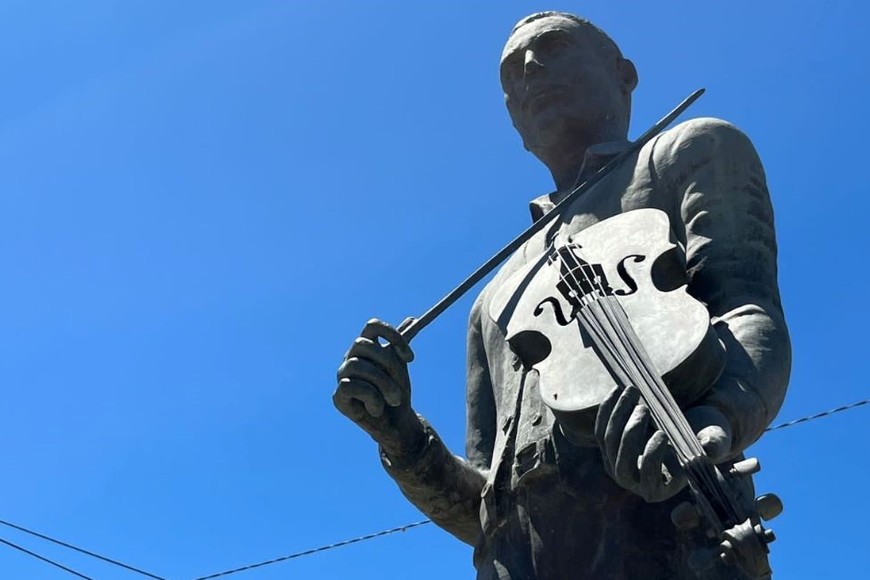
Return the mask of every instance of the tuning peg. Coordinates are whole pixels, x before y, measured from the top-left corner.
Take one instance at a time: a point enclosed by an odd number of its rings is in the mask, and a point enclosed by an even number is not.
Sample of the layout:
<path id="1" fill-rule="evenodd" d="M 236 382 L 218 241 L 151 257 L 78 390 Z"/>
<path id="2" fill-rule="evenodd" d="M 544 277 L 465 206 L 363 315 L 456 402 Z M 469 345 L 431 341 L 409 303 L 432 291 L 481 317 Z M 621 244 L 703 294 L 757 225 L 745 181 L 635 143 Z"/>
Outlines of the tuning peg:
<path id="1" fill-rule="evenodd" d="M 784 508 L 782 501 L 776 494 L 765 494 L 755 499 L 755 507 L 757 512 L 762 519 L 768 521 L 776 517 L 781 514 Z"/>
<path id="2" fill-rule="evenodd" d="M 684 501 L 676 506 L 671 513 L 671 520 L 679 531 L 686 531 L 695 528 L 700 524 L 700 515 L 694 505 L 688 501 Z"/>
<path id="3" fill-rule="evenodd" d="M 745 476 L 754 474 L 759 472 L 761 469 L 760 463 L 757 458 L 748 458 L 736 463 L 735 463 L 729 471 L 733 475 L 741 475 Z"/>

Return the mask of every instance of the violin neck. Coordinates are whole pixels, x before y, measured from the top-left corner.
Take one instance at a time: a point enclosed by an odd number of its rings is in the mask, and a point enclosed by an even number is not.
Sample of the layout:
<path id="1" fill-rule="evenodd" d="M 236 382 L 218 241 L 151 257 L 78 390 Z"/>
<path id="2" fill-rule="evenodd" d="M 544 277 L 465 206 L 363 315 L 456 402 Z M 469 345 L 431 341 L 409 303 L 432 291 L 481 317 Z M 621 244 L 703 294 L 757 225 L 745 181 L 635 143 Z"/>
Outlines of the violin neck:
<path id="1" fill-rule="evenodd" d="M 579 320 L 594 341 L 605 363 L 623 386 L 634 385 L 639 391 L 657 427 L 665 433 L 686 473 L 690 486 L 702 504 L 702 508 L 720 531 L 747 518 L 728 492 L 723 488 L 721 475 L 706 454 L 691 426 L 668 388 L 665 384 L 635 332 L 618 299 L 602 292 L 585 295 L 582 299 Z"/>

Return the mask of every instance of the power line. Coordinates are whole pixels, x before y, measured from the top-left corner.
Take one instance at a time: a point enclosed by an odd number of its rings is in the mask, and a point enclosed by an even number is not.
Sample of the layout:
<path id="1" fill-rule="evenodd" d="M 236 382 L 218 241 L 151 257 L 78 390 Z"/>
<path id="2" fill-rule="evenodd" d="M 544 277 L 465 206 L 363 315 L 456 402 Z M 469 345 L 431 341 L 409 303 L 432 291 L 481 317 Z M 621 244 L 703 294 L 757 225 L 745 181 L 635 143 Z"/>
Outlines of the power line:
<path id="1" fill-rule="evenodd" d="M 94 580 L 94 579 L 56 562 L 33 552 L 6 540 L 0 538 L 0 543 L 4 544 L 40 560 L 63 570 L 84 580 Z"/>
<path id="2" fill-rule="evenodd" d="M 432 523 L 432 520 L 424 520 L 398 527 L 330 544 L 257 563 L 197 578 L 194 580 L 210 580 L 302 557 L 393 534 Z M 159 576 L 87 550 L 9 522 L 0 519 L 0 524 L 20 531 L 128 570 L 156 580 L 167 580 Z M 769 427 L 764 431 L 773 431 L 825 417 L 865 405 L 870 404 L 870 399 L 866 399 L 857 402 Z M 0 542 L 68 572 L 85 580 L 93 579 L 42 556 L 0 538 Z"/>
<path id="3" fill-rule="evenodd" d="M 431 519 L 418 522 L 372 534 L 331 544 L 258 563 L 198 578 L 194 580 L 209 580 L 281 562 L 292 559 L 338 548 L 351 544 L 373 539 L 431 523 Z M 764 431 L 773 431 L 824 417 L 870 403 L 870 399 L 860 401 L 830 410 L 769 427 Z"/>
<path id="4" fill-rule="evenodd" d="M 430 519 L 421 521 L 367 535 L 304 551 L 262 562 L 197 578 L 194 580 L 208 580 L 233 574 L 276 563 L 333 549 L 368 540 L 392 534 L 431 523 Z"/>
<path id="5" fill-rule="evenodd" d="M 817 419 L 864 405 L 870 403 L 870 399 L 866 399 L 854 403 L 842 406 L 809 416 L 797 419 L 767 428 L 765 431 L 771 431 L 780 429 Z"/>
<path id="6" fill-rule="evenodd" d="M 0 524 L 53 543 L 111 564 L 156 580 L 168 580 L 143 570 L 110 558 L 76 546 L 15 524 L 0 519 Z"/>

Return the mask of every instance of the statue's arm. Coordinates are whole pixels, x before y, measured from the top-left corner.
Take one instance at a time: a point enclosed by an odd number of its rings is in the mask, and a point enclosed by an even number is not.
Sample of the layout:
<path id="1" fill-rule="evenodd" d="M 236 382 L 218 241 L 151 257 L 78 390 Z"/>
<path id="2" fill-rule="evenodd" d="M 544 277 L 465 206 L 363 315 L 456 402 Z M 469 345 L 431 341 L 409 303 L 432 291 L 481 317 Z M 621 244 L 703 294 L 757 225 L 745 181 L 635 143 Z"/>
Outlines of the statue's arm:
<path id="1" fill-rule="evenodd" d="M 464 542 L 475 545 L 481 532 L 479 517 L 480 496 L 484 481 L 484 475 L 464 460 L 452 454 L 434 431 L 424 420 L 427 441 L 417 455 L 398 461 L 390 457 L 381 448 L 381 459 L 386 471 L 396 482 L 406 498 L 438 525 Z"/>
<path id="2" fill-rule="evenodd" d="M 451 453 L 428 423 L 423 421 L 427 436 L 425 445 L 413 456 L 398 460 L 392 458 L 381 448 L 381 457 L 384 467 L 410 501 L 437 524 L 471 546 L 476 543 L 481 532 L 479 509 L 486 471 L 490 464 L 494 437 L 495 411 L 491 387 L 480 333 L 479 304 L 474 304 L 469 327 L 467 411 L 467 461 Z"/>
<path id="3" fill-rule="evenodd" d="M 679 211 L 685 231 L 676 233 L 684 235 L 690 293 L 706 304 L 717 332 L 726 350 L 727 360 L 723 373 L 699 405 L 719 412 L 726 419 L 731 431 L 731 446 L 726 458 L 737 455 L 758 438 L 776 415 L 784 399 L 791 366 L 791 349 L 777 282 L 777 252 L 772 209 L 761 162 L 748 138 L 732 125 L 713 119 L 699 119 L 680 125 L 673 140 L 663 140 L 664 150 L 659 152 L 659 165 L 669 164 L 680 203 Z"/>

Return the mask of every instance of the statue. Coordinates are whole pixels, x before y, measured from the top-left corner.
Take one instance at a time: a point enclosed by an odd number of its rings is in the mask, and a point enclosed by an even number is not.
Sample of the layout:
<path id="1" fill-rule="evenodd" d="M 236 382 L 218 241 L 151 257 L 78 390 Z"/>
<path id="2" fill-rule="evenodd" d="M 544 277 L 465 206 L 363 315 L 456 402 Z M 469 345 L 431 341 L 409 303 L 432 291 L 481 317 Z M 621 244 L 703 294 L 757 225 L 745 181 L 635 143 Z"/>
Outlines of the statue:
<path id="1" fill-rule="evenodd" d="M 506 294 L 514 296 L 516 274 L 544 255 L 555 237 L 579 236 L 609 218 L 651 208 L 667 218 L 688 293 L 707 309 L 703 317 L 715 339 L 716 372 L 708 376 L 683 374 L 670 390 L 683 389 L 694 394 L 680 402 L 687 421 L 707 455 L 724 470 L 743 459 L 742 452 L 763 433 L 783 402 L 790 368 L 790 345 L 778 291 L 773 217 L 762 166 L 749 140 L 731 124 L 715 119 L 694 119 L 659 135 L 572 204 L 551 229 L 542 230 L 515 253 L 480 294 L 471 312 L 468 332 L 466 460 L 452 455 L 429 424 L 412 409 L 408 365 L 414 355 L 399 330 L 374 319 L 367 324 L 340 366 L 334 404 L 378 443 L 383 466 L 409 500 L 446 531 L 475 547 L 474 561 L 478 579 L 719 579 L 748 578 L 739 568 L 717 561 L 700 576 L 690 564 L 691 553 L 705 541 L 699 528 L 680 529 L 671 522 L 675 508 L 689 497 L 684 473 L 667 438 L 650 424 L 649 410 L 634 387 L 615 387 L 591 412 L 566 413 L 548 399 L 537 371 L 519 357 L 500 318 Z M 636 70 L 607 35 L 587 21 L 566 13 L 544 12 L 522 19 L 511 32 L 500 62 L 501 81 L 509 114 L 526 147 L 549 168 L 558 191 L 531 202 L 532 219 L 541 219 L 571 188 L 626 149 L 632 91 L 638 82 Z M 750 502 L 754 494 L 749 477 L 743 478 L 742 501 Z"/>

